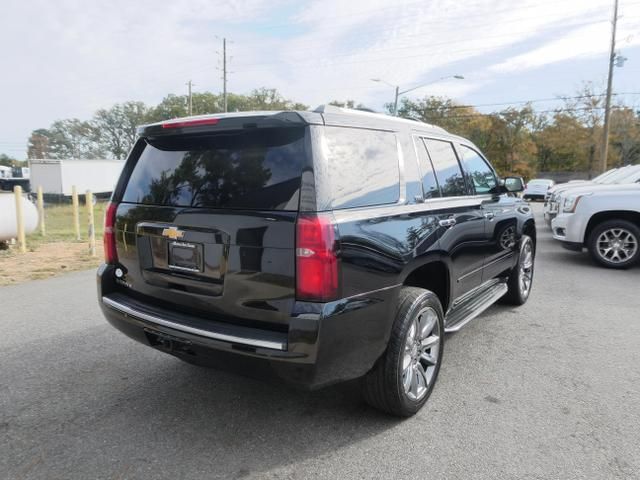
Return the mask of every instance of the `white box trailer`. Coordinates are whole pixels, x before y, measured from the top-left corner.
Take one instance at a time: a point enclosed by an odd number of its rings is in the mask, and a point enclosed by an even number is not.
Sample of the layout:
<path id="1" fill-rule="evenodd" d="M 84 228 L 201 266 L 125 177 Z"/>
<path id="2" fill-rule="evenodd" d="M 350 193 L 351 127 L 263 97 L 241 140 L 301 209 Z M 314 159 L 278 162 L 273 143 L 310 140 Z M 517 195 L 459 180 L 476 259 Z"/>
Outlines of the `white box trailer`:
<path id="1" fill-rule="evenodd" d="M 95 194 L 107 194 L 112 192 L 123 168 L 125 160 L 89 159 L 83 160 L 71 159 L 35 159 L 29 161 L 30 173 L 30 179 L 32 191 L 36 191 L 37 187 L 41 185 L 44 194 L 70 196 L 72 192 L 72 186 L 76 186 L 78 194 L 83 194 L 89 189 Z"/>

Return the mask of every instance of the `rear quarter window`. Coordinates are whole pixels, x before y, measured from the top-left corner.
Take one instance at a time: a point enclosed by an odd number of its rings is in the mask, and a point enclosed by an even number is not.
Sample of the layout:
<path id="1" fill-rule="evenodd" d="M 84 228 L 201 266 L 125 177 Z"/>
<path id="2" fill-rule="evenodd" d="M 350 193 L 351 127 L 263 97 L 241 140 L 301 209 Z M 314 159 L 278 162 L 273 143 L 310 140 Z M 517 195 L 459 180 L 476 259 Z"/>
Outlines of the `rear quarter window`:
<path id="1" fill-rule="evenodd" d="M 304 128 L 269 129 L 216 134 L 204 136 L 190 136 L 168 137 L 147 142 L 131 173 L 122 200 L 129 203 L 169 206 L 269 210 L 297 210 L 302 170 L 305 157 Z"/>
<path id="2" fill-rule="evenodd" d="M 395 203 L 399 198 L 399 164 L 398 151 L 395 133 L 381 131 L 327 126 L 324 132 L 329 181 L 331 186 L 332 208 L 337 209 L 370 206 Z"/>

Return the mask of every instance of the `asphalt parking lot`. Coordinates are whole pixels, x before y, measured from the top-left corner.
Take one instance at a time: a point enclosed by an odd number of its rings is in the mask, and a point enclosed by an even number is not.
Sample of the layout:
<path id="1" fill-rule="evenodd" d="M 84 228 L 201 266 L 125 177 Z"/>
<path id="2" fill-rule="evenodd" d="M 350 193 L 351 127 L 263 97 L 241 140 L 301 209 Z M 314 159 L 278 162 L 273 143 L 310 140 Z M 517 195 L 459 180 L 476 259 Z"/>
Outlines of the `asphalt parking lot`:
<path id="1" fill-rule="evenodd" d="M 586 255 L 567 252 L 554 242 L 539 216 L 541 204 L 534 205 L 538 214 L 539 244 L 534 286 L 529 302 L 520 309 L 496 305 L 457 334 L 447 337 L 439 381 L 426 407 L 415 417 L 403 421 L 381 415 L 361 402 L 355 384 L 341 385 L 310 394 L 193 366 L 134 343 L 106 324 L 98 309 L 92 270 L 0 289 L 0 478 L 14 479 L 299 478 L 448 478 L 548 478 L 577 479 L 640 478 L 640 268 L 616 272 L 594 266 Z"/>

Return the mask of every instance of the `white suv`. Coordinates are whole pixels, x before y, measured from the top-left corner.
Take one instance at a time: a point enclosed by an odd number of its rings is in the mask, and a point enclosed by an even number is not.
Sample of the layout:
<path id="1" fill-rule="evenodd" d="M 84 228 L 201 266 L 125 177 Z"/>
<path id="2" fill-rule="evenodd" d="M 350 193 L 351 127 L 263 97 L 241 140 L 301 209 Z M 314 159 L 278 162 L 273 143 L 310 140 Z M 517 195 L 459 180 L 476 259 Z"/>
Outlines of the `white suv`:
<path id="1" fill-rule="evenodd" d="M 587 186 L 569 191 L 562 199 L 559 214 L 552 221 L 551 225 L 554 239 L 561 241 L 564 248 L 579 251 L 586 247 L 594 260 L 603 266 L 611 268 L 628 268 L 640 261 L 640 183 L 603 186 Z"/>
<path id="2" fill-rule="evenodd" d="M 607 188 L 611 186 L 629 184 L 640 182 L 640 165 L 633 165 L 610 170 L 590 181 L 579 181 L 560 184 L 551 189 L 545 198 L 544 213 L 545 222 L 550 226 L 553 219 L 561 212 L 563 199 L 579 190 Z"/>

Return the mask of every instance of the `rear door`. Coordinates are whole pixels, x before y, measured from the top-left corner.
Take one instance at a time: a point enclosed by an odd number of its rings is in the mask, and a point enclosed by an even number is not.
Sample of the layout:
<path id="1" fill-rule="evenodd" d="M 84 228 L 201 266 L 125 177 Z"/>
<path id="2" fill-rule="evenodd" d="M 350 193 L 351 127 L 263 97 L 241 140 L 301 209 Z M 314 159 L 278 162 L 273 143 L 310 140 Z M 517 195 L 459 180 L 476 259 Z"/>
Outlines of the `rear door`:
<path id="1" fill-rule="evenodd" d="M 126 275 L 118 282 L 124 291 L 137 298 L 168 308 L 215 319 L 250 325 L 268 323 L 284 329 L 295 295 L 294 241 L 302 172 L 306 159 L 305 137 L 307 129 L 303 127 L 238 130 L 202 135 L 177 135 L 141 139 L 127 166 L 129 176 L 120 198 L 116 216 L 117 253 Z"/>
<path id="2" fill-rule="evenodd" d="M 481 284 L 482 278 L 482 268 L 485 254 L 484 233 L 484 219 L 480 200 L 471 196 L 453 145 L 449 140 L 423 137 L 415 139 L 418 156 L 423 174 L 423 188 L 426 202 L 430 203 L 437 218 L 439 226 L 439 243 L 444 256 L 450 259 L 451 285 L 453 300 Z"/>

